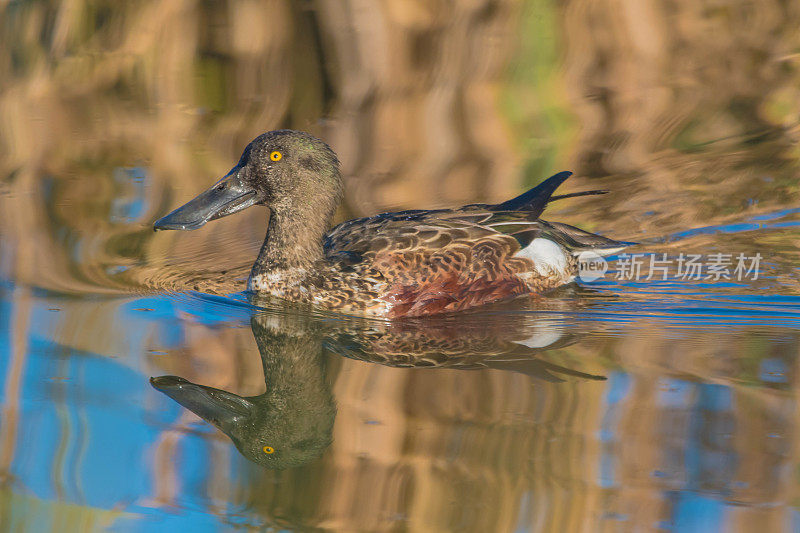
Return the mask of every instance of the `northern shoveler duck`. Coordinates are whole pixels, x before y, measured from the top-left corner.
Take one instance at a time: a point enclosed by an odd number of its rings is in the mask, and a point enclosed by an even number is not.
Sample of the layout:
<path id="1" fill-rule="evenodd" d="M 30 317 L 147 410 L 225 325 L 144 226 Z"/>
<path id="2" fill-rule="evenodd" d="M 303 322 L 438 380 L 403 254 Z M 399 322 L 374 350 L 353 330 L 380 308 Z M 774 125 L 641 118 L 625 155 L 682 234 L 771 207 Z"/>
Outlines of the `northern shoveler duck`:
<path id="1" fill-rule="evenodd" d="M 590 191 L 554 196 L 554 192 L 572 173 L 559 172 L 524 194 L 500 204 L 473 204 L 454 209 L 408 210 L 349 220 L 327 231 L 344 189 L 336 155 L 326 143 L 308 134 L 288 129 L 263 133 L 248 144 L 235 167 L 212 187 L 154 223 L 154 229 L 190 230 L 253 205 L 266 205 L 270 210 L 268 233 L 248 279 L 248 289 L 293 301 L 305 302 L 342 312 L 384 317 L 420 316 L 458 311 L 526 294 L 541 293 L 572 281 L 577 273 L 577 254 L 589 250 L 605 256 L 629 245 L 560 223 L 548 222 L 538 218 L 550 200 L 606 192 Z"/>

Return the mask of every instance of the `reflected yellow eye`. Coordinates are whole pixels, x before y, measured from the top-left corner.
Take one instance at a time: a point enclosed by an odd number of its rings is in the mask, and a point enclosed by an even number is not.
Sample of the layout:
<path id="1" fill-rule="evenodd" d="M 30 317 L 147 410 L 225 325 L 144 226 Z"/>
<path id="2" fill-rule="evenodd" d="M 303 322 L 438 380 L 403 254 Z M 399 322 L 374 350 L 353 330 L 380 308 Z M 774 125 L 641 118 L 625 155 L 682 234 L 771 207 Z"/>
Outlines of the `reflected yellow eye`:
<path id="1" fill-rule="evenodd" d="M 271 161 L 275 161 L 276 162 L 281 160 L 282 158 L 282 153 L 278 151 L 275 151 L 271 152 L 270 157 Z M 272 452 L 267 452 L 270 453 Z"/>
<path id="2" fill-rule="evenodd" d="M 275 451 L 273 447 L 269 446 L 264 446 L 262 449 L 264 453 L 268 454 L 272 454 Z M 278 153 L 278 157 L 280 160 L 280 154 Z M 276 153 L 278 152 L 273 152 L 275 153 L 272 154 Z"/>

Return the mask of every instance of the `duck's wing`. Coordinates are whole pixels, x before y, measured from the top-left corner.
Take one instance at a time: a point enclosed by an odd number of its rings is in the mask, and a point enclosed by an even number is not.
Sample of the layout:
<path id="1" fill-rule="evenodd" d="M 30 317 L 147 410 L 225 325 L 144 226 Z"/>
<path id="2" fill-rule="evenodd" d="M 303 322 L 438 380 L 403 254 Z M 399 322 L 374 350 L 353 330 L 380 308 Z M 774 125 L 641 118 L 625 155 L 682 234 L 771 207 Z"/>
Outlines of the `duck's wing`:
<path id="1" fill-rule="evenodd" d="M 523 247 L 539 234 L 543 225 L 538 220 L 531 220 L 526 212 L 493 212 L 485 206 L 467 206 L 456 210 L 408 211 L 381 214 L 371 217 L 350 220 L 334 228 L 325 236 L 324 247 L 328 257 L 350 258 L 350 260 L 383 252 L 407 250 L 434 251 L 456 243 L 467 243 L 495 239 L 506 241 L 512 236 L 518 243 L 514 248 Z"/>

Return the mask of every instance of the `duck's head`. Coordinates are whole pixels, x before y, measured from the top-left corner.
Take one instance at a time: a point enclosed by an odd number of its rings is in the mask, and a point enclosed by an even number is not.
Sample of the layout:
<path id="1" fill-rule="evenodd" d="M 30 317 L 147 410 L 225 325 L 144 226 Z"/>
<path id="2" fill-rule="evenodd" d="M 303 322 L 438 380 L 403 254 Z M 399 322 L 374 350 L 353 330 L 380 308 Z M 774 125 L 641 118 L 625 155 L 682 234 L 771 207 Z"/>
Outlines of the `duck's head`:
<path id="1" fill-rule="evenodd" d="M 243 397 L 227 391 L 197 384 L 176 376 L 159 376 L 150 379 L 152 386 L 219 429 L 229 437 L 237 448 L 247 459 L 270 469 L 282 469 L 300 466 L 318 458 L 332 442 L 332 430 L 335 417 L 335 408 L 332 401 L 305 403 L 300 410 L 291 399 L 280 398 L 291 407 L 285 408 L 267 393 L 257 396 Z"/>
<path id="2" fill-rule="evenodd" d="M 266 205 L 275 213 L 284 213 L 288 216 L 300 216 L 304 213 L 327 222 L 339 203 L 342 192 L 342 184 L 337 156 L 326 143 L 306 133 L 292 130 L 278 130 L 262 134 L 247 145 L 238 163 L 226 175 L 210 188 L 154 223 L 154 230 L 190 230 L 199 228 L 209 221 L 241 211 L 253 205 Z"/>

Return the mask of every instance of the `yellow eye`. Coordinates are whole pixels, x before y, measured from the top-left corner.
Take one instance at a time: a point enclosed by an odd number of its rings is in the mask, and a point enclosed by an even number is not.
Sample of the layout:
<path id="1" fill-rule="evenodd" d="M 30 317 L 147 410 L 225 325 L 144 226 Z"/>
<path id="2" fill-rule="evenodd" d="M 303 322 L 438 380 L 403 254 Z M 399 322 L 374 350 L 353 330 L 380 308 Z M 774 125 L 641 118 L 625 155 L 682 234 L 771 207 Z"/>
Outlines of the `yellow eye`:
<path id="1" fill-rule="evenodd" d="M 269 446 L 264 446 L 262 449 L 264 453 L 268 454 L 272 454 L 275 451 L 273 447 Z M 278 153 L 279 158 L 280 158 L 280 154 Z M 276 153 L 277 153 L 277 152 L 273 152 Z"/>
<path id="2" fill-rule="evenodd" d="M 275 161 L 276 162 L 281 160 L 282 158 L 282 153 L 278 151 L 275 151 L 271 152 L 270 157 L 271 161 Z M 270 453 L 272 452 L 267 452 Z"/>

